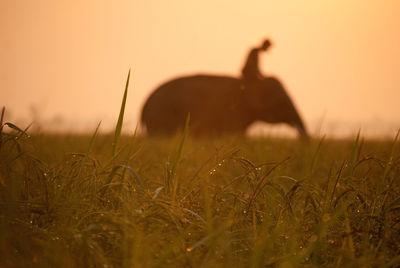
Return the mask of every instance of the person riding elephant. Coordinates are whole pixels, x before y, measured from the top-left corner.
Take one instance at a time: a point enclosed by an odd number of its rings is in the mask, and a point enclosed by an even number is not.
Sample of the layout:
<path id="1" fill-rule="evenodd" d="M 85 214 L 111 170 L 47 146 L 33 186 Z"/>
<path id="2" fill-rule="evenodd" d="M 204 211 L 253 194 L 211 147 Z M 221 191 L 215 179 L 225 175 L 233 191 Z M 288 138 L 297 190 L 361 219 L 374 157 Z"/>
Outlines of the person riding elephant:
<path id="1" fill-rule="evenodd" d="M 259 68 L 259 53 L 263 51 L 267 51 L 271 46 L 272 45 L 270 40 L 266 39 L 262 44 L 260 47 L 256 47 L 252 49 L 251 49 L 246 62 L 242 70 L 242 79 L 243 79 L 245 83 L 250 82 L 256 82 L 264 79 L 264 77 L 261 72 Z"/>
<path id="2" fill-rule="evenodd" d="M 141 122 L 149 135 L 158 135 L 173 134 L 184 128 L 190 113 L 190 131 L 196 135 L 218 135 L 229 133 L 245 134 L 249 126 L 257 121 L 261 121 L 272 124 L 285 123 L 298 131 L 299 136 L 308 139 L 308 135 L 306 127 L 292 100 L 281 82 L 276 77 L 264 77 L 261 73 L 258 66 L 258 53 L 267 50 L 271 45 L 270 40 L 265 40 L 262 45 L 251 50 L 242 72 L 242 77 L 223 76 L 202 74 L 180 77 L 167 81 L 154 90 L 143 106 L 141 116 Z"/>

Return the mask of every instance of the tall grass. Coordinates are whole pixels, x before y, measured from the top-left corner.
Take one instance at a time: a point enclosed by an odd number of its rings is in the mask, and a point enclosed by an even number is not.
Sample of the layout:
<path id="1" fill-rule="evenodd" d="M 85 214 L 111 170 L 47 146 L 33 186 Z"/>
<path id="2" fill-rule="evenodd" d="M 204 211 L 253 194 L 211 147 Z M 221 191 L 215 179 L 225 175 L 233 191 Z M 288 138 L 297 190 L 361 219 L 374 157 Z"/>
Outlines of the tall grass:
<path id="1" fill-rule="evenodd" d="M 395 267 L 400 265 L 400 156 L 397 136 L 391 141 L 363 141 L 360 132 L 354 140 L 316 139 L 307 144 L 297 140 L 281 139 L 249 139 L 233 136 L 219 138 L 195 139 L 189 135 L 189 118 L 184 132 L 171 137 L 150 138 L 137 136 L 136 132 L 130 137 L 121 135 L 121 131 L 129 79 L 129 73 L 115 133 L 111 136 L 97 135 L 98 127 L 92 136 L 75 137 L 42 135 L 30 137 L 26 131 L 10 123 L 3 122 L 4 109 L 0 122 L 0 267 L 281 267 L 315 266 L 344 267 Z"/>
<path id="2" fill-rule="evenodd" d="M 123 122 L 124 115 L 126 102 L 129 84 L 130 76 L 130 70 L 129 70 L 126 83 L 125 89 L 122 101 L 119 115 L 114 135 L 113 148 L 113 155 L 114 157 L 117 153 L 118 148 L 119 144 L 120 138 Z"/>

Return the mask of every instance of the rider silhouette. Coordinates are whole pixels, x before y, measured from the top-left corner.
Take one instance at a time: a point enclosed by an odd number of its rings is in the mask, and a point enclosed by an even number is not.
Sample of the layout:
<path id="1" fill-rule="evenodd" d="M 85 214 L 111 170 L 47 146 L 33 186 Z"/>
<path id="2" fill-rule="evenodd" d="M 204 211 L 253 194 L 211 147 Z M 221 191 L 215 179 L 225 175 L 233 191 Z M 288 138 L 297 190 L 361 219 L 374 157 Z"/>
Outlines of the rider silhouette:
<path id="1" fill-rule="evenodd" d="M 260 47 L 253 48 L 250 52 L 247 59 L 246 63 L 243 69 L 242 70 L 242 77 L 245 82 L 251 82 L 258 81 L 264 79 L 264 77 L 260 71 L 258 64 L 259 60 L 258 61 L 259 52 L 264 51 L 266 51 L 270 48 L 271 44 L 270 40 L 266 39 Z"/>

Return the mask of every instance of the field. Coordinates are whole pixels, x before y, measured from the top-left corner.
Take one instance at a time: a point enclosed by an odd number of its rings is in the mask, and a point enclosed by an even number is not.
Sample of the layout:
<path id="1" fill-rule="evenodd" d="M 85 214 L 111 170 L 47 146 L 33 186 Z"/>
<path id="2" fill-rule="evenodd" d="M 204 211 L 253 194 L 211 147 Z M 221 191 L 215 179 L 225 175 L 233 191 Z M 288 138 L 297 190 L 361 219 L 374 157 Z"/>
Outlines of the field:
<path id="1" fill-rule="evenodd" d="M 155 138 L 135 136 L 94 135 L 89 136 L 37 134 L 29 136 L 12 125 L 3 125 L 11 131 L 1 133 L 0 156 L 0 267 L 284 267 L 313 266 L 336 267 L 395 267 L 400 265 L 400 151 L 397 139 L 380 141 L 364 140 L 360 137 L 349 140 L 334 140 L 315 138 L 308 142 L 281 138 L 249 138 L 230 136 L 215 138 L 195 138 L 190 135 L 190 130 L 172 137 Z"/>
<path id="2" fill-rule="evenodd" d="M 92 135 L 68 135 L 32 134 L 4 120 L 3 108 L 0 121 L 0 267 L 299 267 L 400 267 L 400 152 L 398 142 L 399 133 L 391 140 L 364 140 L 359 134 L 353 139 L 334 140 L 316 137 L 308 141 L 273 137 L 253 138 L 232 135 L 206 138 L 195 137 L 190 134 L 190 114 L 183 131 L 169 137 L 128 136 L 121 135 L 129 78 L 129 74 L 114 135 L 99 135 L 97 128 Z"/>

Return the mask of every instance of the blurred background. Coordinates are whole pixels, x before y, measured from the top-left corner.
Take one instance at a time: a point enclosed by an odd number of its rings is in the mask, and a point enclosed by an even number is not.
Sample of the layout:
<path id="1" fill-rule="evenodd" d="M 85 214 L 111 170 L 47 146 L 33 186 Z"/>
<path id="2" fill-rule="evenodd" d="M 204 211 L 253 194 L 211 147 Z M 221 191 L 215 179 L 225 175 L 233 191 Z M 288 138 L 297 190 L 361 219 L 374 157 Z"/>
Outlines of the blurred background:
<path id="1" fill-rule="evenodd" d="M 353 135 L 360 129 L 364 136 L 377 137 L 393 136 L 400 126 L 400 5 L 400 1 L 394 0 L 277 1 L 257 0 L 238 1 L 232 0 L 205 0 L 201 1 L 181 0 L 116 1 L 50 0 L 0 0 L 0 106 L 6 106 L 7 120 L 25 126 L 34 121 L 32 128 L 40 131 L 65 132 L 92 132 L 101 119 L 103 132 L 112 131 L 116 123 L 128 70 L 132 70 L 124 128 L 125 132 L 132 132 L 138 123 L 141 108 L 147 97 L 158 85 L 177 76 L 200 73 L 238 76 L 250 48 L 259 45 L 264 38 L 270 38 L 274 46 L 259 59 L 263 74 L 276 76 L 283 82 L 313 135 L 327 134 L 338 137 Z M 259 125 L 251 128 L 250 133 L 257 135 L 263 133 L 277 133 L 283 135 L 294 135 L 293 130 L 283 127 L 267 127 Z"/>

